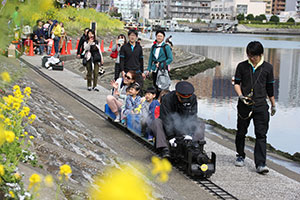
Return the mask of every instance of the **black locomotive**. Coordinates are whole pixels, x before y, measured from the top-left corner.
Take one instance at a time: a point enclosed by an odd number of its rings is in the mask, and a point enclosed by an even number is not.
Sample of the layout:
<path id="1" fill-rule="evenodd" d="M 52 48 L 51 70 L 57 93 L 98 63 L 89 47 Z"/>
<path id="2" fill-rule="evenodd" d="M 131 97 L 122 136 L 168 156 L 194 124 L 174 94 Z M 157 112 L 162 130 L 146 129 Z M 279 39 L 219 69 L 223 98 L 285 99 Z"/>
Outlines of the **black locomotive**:
<path id="1" fill-rule="evenodd" d="M 216 154 L 212 151 L 210 158 L 207 154 L 204 149 L 205 141 L 197 141 L 187 140 L 183 138 L 185 137 L 176 137 L 175 144 L 170 147 L 171 159 L 181 168 L 189 175 L 194 177 L 195 176 L 206 177 L 206 178 L 210 177 L 214 172 L 215 174 L 216 160 Z"/>

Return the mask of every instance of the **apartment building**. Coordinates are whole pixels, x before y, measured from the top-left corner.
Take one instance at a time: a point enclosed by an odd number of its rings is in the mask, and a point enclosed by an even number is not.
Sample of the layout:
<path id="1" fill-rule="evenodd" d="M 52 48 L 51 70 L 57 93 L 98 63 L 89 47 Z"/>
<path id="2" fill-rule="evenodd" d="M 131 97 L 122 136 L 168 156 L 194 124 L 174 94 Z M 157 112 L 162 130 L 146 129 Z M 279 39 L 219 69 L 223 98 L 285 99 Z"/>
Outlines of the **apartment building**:
<path id="1" fill-rule="evenodd" d="M 279 13 L 285 11 L 285 8 L 286 4 L 285 0 L 273 0 L 272 9 L 272 14 L 277 15 L 281 14 Z"/>
<path id="2" fill-rule="evenodd" d="M 299 15 L 300 15 L 300 0 L 297 0 L 296 5 L 296 10 Z"/>
<path id="3" fill-rule="evenodd" d="M 197 19 L 204 20 L 208 20 L 210 19 L 211 1 L 212 0 L 197 0 L 199 1 L 191 0 L 166 0 L 166 5 L 165 3 L 166 9 L 166 13 L 165 18 L 179 20 L 187 20 L 193 22 L 197 20 Z"/>
<path id="4" fill-rule="evenodd" d="M 139 0 L 114 0 L 114 7 L 117 7 L 118 9 L 118 13 L 121 13 L 123 19 L 128 20 L 132 18 L 137 18 L 138 16 L 139 11 L 141 7 L 141 1 Z"/>

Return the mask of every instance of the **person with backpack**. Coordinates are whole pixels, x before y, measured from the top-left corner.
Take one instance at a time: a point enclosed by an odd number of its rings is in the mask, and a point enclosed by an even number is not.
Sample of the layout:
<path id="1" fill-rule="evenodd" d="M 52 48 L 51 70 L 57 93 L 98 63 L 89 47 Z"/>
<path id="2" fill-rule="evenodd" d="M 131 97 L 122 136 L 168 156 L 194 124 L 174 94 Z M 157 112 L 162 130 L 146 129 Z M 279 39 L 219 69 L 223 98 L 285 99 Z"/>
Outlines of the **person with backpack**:
<path id="1" fill-rule="evenodd" d="M 83 45 L 87 38 L 87 34 L 89 30 L 89 28 L 86 28 L 85 27 L 84 32 L 79 41 L 77 49 L 77 58 L 83 58 L 84 56 L 83 54 L 82 56 L 83 49 L 84 51 Z"/>
<path id="2" fill-rule="evenodd" d="M 157 97 L 159 93 L 159 92 L 164 89 L 168 89 L 171 82 L 170 83 L 170 78 L 168 74 L 168 66 L 172 63 L 173 59 L 171 47 L 167 44 L 164 41 L 165 36 L 165 32 L 159 29 L 156 33 L 156 40 L 152 47 L 151 47 L 148 65 L 147 71 L 148 69 L 147 76 L 151 71 L 152 73 L 153 85 L 155 86 L 158 91 Z"/>
<path id="3" fill-rule="evenodd" d="M 116 43 L 112 48 L 112 52 L 110 56 L 111 58 L 116 59 L 115 64 L 115 73 L 114 80 L 116 81 L 119 77 L 121 71 L 120 66 L 120 53 L 119 53 L 122 46 L 127 43 L 126 38 L 124 34 L 120 34 L 117 39 L 116 42 Z"/>
<path id="4" fill-rule="evenodd" d="M 89 30 L 87 35 L 87 39 L 84 43 L 84 50 L 83 54 L 85 55 L 84 59 L 86 59 L 87 77 L 87 83 L 88 91 L 89 91 L 93 90 L 98 92 L 100 90 L 97 88 L 97 84 L 99 68 L 103 65 L 103 58 L 102 54 L 100 50 L 99 42 L 96 40 L 95 33 L 93 30 Z M 92 85 L 92 78 L 93 80 L 93 87 L 91 87 Z"/>

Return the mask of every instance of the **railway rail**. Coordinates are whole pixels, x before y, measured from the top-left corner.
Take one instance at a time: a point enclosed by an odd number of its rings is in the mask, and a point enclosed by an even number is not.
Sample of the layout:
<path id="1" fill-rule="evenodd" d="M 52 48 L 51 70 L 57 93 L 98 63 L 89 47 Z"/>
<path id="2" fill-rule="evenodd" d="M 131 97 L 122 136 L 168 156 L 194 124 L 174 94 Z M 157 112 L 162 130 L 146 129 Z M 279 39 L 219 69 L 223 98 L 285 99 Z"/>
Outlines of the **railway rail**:
<path id="1" fill-rule="evenodd" d="M 108 119 L 109 119 L 106 115 L 104 111 L 103 111 L 75 93 L 70 90 L 52 78 L 40 70 L 39 67 L 33 65 L 27 61 L 21 58 L 19 58 L 19 60 L 28 66 L 37 73 L 57 87 L 85 106 L 98 115 L 104 119 L 108 121 L 113 125 L 117 127 L 133 138 L 137 141 L 145 146 L 151 151 L 156 154 L 158 154 L 157 153 L 154 147 L 140 137 L 136 135 L 131 133 L 128 129 L 120 124 L 112 122 L 111 120 L 107 120 Z M 210 179 L 201 177 L 193 177 L 188 175 L 181 169 L 177 166 L 172 166 L 174 167 L 181 173 L 186 177 L 193 181 L 206 190 L 212 195 L 216 197 L 217 199 L 228 200 L 238 200 L 238 198 L 234 196 L 216 184 L 211 181 Z"/>

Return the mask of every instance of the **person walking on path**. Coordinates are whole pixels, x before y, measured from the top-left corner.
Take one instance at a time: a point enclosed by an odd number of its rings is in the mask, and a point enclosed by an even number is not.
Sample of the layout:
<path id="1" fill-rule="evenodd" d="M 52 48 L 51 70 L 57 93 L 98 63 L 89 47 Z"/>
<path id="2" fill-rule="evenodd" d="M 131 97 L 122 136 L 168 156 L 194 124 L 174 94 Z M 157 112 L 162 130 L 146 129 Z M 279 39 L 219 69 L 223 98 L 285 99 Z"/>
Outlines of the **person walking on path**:
<path id="1" fill-rule="evenodd" d="M 84 49 L 83 45 L 87 38 L 87 34 L 89 30 L 89 28 L 85 28 L 84 31 L 84 32 L 79 41 L 77 49 L 77 58 L 83 58 L 84 56 L 83 54 L 82 56 L 82 52 L 84 51 Z"/>
<path id="2" fill-rule="evenodd" d="M 123 76 L 130 70 L 132 70 L 136 72 L 136 82 L 140 85 L 141 89 L 140 91 L 142 91 L 143 85 L 144 80 L 146 76 L 144 73 L 143 53 L 143 49 L 142 48 L 136 41 L 137 40 L 138 34 L 135 30 L 130 30 L 128 33 L 129 42 L 121 47 L 120 54 L 120 65 L 122 76 Z"/>
<path id="3" fill-rule="evenodd" d="M 256 140 L 254 150 L 254 160 L 257 173 L 264 174 L 269 172 L 269 170 L 266 166 L 266 142 L 269 119 L 269 113 L 268 111 L 269 107 L 265 98 L 268 96 L 271 103 L 271 117 L 275 114 L 276 110 L 275 106 L 274 89 L 274 85 L 273 66 L 269 63 L 265 61 L 263 55 L 264 49 L 261 43 L 257 41 L 253 41 L 248 44 L 246 51 L 247 52 L 248 60 L 239 63 L 236 69 L 235 76 L 235 83 L 234 88 L 239 98 L 237 108 L 238 115 L 237 124 L 237 130 L 235 142 L 236 145 L 237 157 L 235 164 L 236 166 L 240 167 L 244 166 L 244 160 L 246 155 L 244 151 L 245 145 L 245 138 L 249 124 L 252 118 L 254 123 Z"/>
<path id="4" fill-rule="evenodd" d="M 117 57 L 115 63 L 115 73 L 114 80 L 117 80 L 119 77 L 121 71 L 120 66 L 120 50 L 123 45 L 127 43 L 126 38 L 124 34 L 120 34 L 117 39 L 116 42 L 116 43 L 112 48 L 112 52 L 118 52 Z"/>
<path id="5" fill-rule="evenodd" d="M 56 19 L 55 21 L 54 19 L 53 24 L 54 26 L 52 30 L 52 34 L 54 35 L 54 39 L 53 37 L 54 42 L 55 56 L 53 57 L 58 57 L 59 55 L 59 44 L 61 37 L 61 27 Z"/>
<path id="6" fill-rule="evenodd" d="M 151 48 L 150 53 L 147 71 L 146 73 L 148 76 L 148 73 L 152 71 L 152 74 L 153 84 L 156 88 L 158 93 L 157 94 L 158 97 L 159 93 L 160 87 L 159 89 L 156 83 L 157 79 L 157 72 L 159 68 L 168 70 L 168 66 L 172 63 L 173 59 L 171 47 L 167 44 L 164 41 L 165 35 L 164 31 L 157 30 L 156 35 L 156 41 Z"/>
<path id="7" fill-rule="evenodd" d="M 97 87 L 98 75 L 99 69 L 103 63 L 103 58 L 102 54 L 100 50 L 99 42 L 96 40 L 95 33 L 93 30 L 89 30 L 87 35 L 88 35 L 87 39 L 84 43 L 84 52 L 85 58 L 87 61 L 87 66 L 86 64 L 87 72 L 87 83 L 88 91 L 94 90 L 95 91 L 100 91 Z M 93 81 L 93 88 L 92 85 L 92 79 Z"/>

